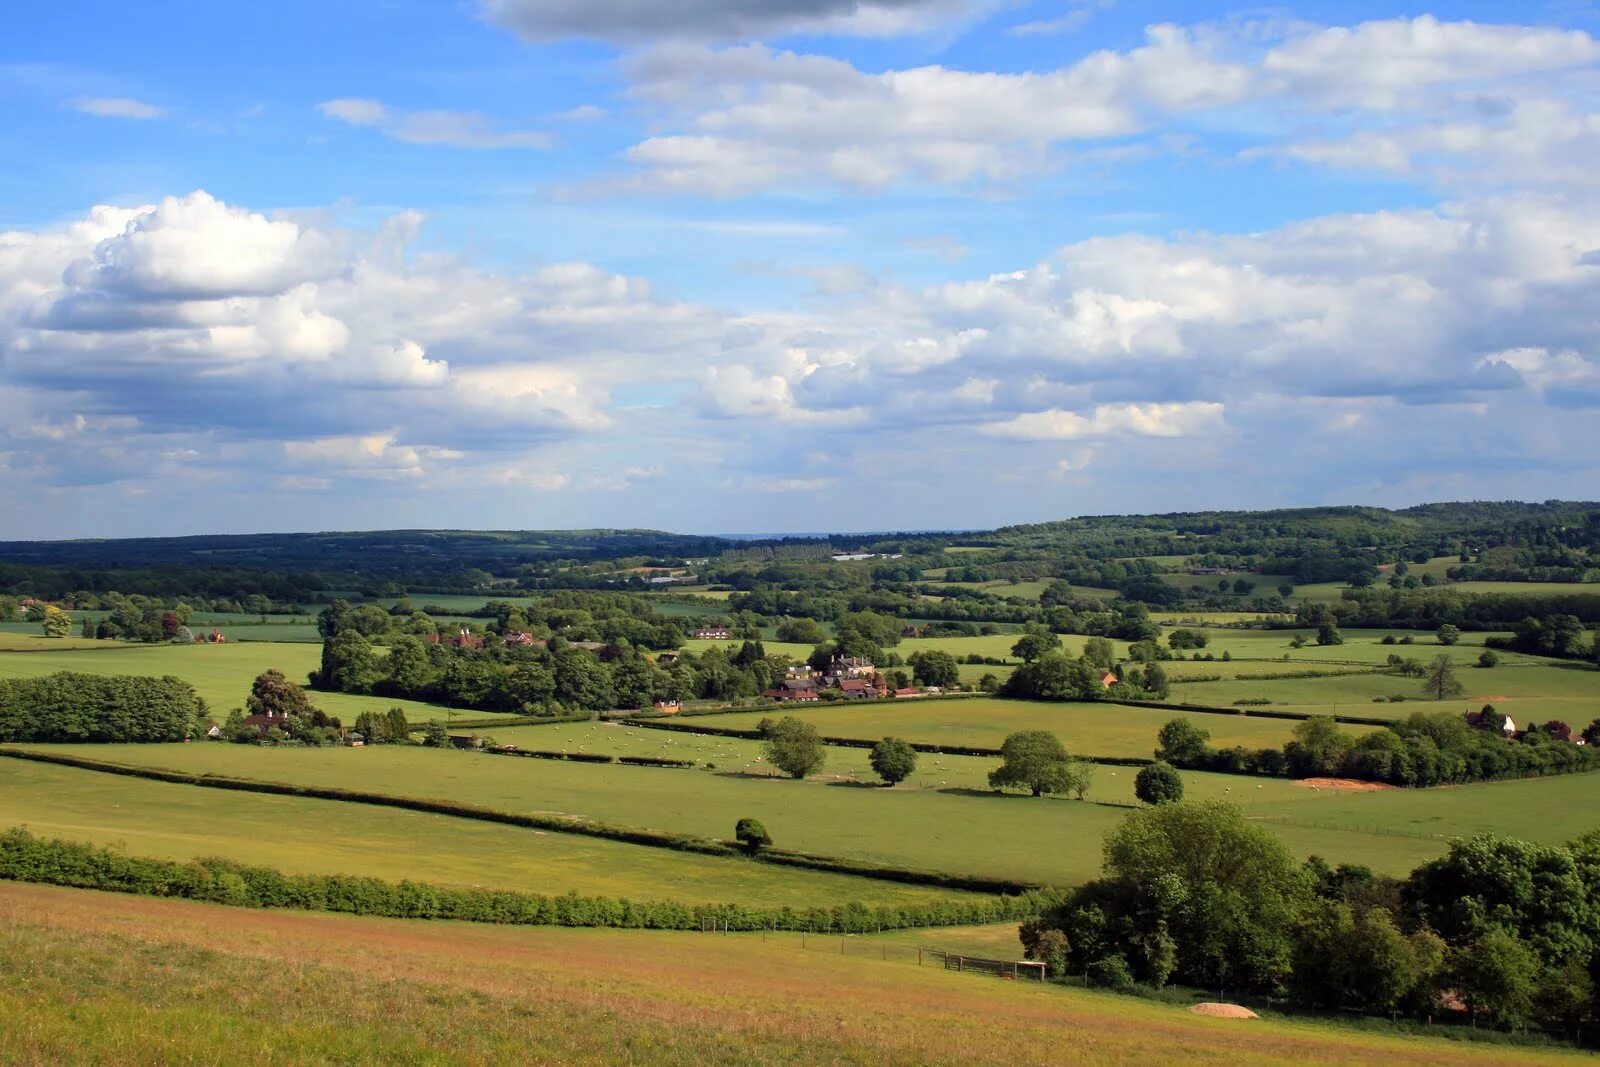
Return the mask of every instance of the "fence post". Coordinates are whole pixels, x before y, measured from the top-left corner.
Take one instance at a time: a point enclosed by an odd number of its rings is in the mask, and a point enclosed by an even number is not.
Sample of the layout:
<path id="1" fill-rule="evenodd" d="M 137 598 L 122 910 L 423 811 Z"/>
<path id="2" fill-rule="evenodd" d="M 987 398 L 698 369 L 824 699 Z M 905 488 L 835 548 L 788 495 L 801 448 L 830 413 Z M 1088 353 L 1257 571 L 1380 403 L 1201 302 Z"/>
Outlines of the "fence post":
<path id="1" fill-rule="evenodd" d="M 918 962 L 918 966 L 921 967 L 923 962 L 923 950 L 920 948 L 918 948 L 917 953 Z"/>

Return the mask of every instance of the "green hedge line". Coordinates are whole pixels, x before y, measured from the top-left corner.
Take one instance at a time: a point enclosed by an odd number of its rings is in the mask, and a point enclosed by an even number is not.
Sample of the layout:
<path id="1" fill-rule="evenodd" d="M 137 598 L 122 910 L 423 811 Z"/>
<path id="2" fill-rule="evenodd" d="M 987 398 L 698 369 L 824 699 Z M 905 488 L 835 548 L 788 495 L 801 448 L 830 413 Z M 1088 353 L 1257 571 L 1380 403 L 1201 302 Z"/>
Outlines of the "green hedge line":
<path id="1" fill-rule="evenodd" d="M 696 761 L 646 756 L 614 756 L 602 753 L 572 752 L 499 746 L 486 748 L 482 750 L 490 754 L 542 759 L 657 767 L 688 768 L 696 766 Z"/>
<path id="2" fill-rule="evenodd" d="M 626 843 L 717 856 L 744 857 L 742 848 L 717 840 L 552 815 L 514 813 L 452 801 L 407 797 L 330 787 L 316 787 L 131 766 L 60 754 L 0 747 L 0 756 L 99 772 L 192 786 L 373 805 L 607 839 Z M 1037 885 L 1009 880 L 869 864 L 841 858 L 816 856 L 779 849 L 765 849 L 756 856 L 757 861 L 909 884 L 982 893 L 1015 894 L 1037 889 Z"/>
<path id="3" fill-rule="evenodd" d="M 1106 702 L 1119 705 L 1161 710 L 1171 710 L 1210 714 L 1264 718 L 1294 721 L 1300 721 L 1316 717 L 1332 717 L 1338 722 L 1351 725 L 1388 726 L 1392 720 L 1370 717 L 1344 716 L 1317 716 L 1312 713 L 1281 710 L 1245 710 L 1235 707 L 1222 707 L 1184 703 L 1131 700 L 1124 699 Z"/>
<path id="4" fill-rule="evenodd" d="M 869 907 L 856 903 L 801 909 L 739 905 L 690 905 L 672 902 L 636 902 L 623 899 L 461 888 L 342 875 L 294 875 L 211 857 L 186 863 L 135 857 L 85 844 L 36 837 L 22 829 L 0 830 L 0 879 L 212 902 L 237 906 L 338 912 L 358 915 L 530 925 L 697 930 L 713 925 L 739 931 L 770 930 L 858 933 L 887 929 L 963 925 L 1033 918 L 1062 897 L 1045 892 L 913 905 Z"/>

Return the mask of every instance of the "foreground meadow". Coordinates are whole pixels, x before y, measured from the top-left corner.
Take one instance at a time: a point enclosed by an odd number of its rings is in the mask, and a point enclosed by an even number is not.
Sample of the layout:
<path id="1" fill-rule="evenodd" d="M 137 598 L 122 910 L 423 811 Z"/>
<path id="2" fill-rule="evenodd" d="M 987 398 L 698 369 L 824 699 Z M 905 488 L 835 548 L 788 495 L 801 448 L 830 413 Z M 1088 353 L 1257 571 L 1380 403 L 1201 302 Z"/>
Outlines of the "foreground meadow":
<path id="1" fill-rule="evenodd" d="M 1177 1007 L 1112 995 L 962 975 L 931 967 L 807 951 L 786 938 L 500 927 L 247 910 L 28 885 L 0 884 L 0 959 L 16 979 L 0 990 L 0 1061 L 19 1064 L 336 1063 L 564 1063 L 769 1064 L 802 1062 L 1004 1064 L 1056 1061 L 1120 1064 L 1161 1060 L 1239 1064 L 1298 1062 L 1423 1064 L 1569 1062 L 1566 1054 L 1373 1034 L 1275 1018 L 1250 1023 L 1202 1018 Z"/>

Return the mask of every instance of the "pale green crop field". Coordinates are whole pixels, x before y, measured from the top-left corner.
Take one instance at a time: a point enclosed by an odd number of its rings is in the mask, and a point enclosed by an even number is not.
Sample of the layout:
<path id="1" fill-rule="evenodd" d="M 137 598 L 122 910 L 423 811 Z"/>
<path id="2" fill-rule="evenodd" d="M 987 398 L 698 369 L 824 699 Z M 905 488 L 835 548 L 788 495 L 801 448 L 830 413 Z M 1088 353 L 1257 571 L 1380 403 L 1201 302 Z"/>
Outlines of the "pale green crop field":
<path id="1" fill-rule="evenodd" d="M 292 680 L 304 685 L 309 672 L 320 664 L 321 645 L 305 643 L 230 642 L 218 645 L 125 645 L 78 650 L 70 649 L 0 655 L 0 677 L 37 677 L 61 671 L 71 671 L 100 675 L 176 676 L 189 682 L 206 702 L 213 716 L 220 722 L 231 708 L 244 706 L 254 677 L 276 667 Z M 453 718 L 470 714 L 419 702 L 369 696 L 315 692 L 312 702 L 348 725 L 364 710 L 382 711 L 395 706 L 403 708 L 411 722 Z"/>
<path id="2" fill-rule="evenodd" d="M 1463 696 L 1435 702 L 1423 692 L 1422 679 L 1383 675 L 1350 675 L 1312 679 L 1266 680 L 1241 679 L 1208 683 L 1174 684 L 1172 700 L 1225 707 L 1241 699 L 1267 699 L 1273 707 L 1310 713 L 1401 719 L 1415 711 L 1468 710 L 1491 704 L 1523 726 L 1559 718 L 1579 728 L 1600 717 L 1600 671 L 1581 665 L 1565 667 L 1543 664 L 1476 668 L 1458 660 L 1458 676 L 1465 689 Z M 1373 697 L 1406 696 L 1404 703 L 1374 702 Z"/>
<path id="3" fill-rule="evenodd" d="M 1103 703 L 1058 703 L 975 697 L 958 700 L 902 699 L 842 704 L 776 707 L 770 711 L 699 717 L 687 721 L 708 726 L 753 729 L 762 718 L 792 714 L 816 726 L 822 735 L 877 740 L 890 735 L 925 744 L 998 748 L 1008 734 L 1022 730 L 1046 730 L 1057 734 L 1071 752 L 1104 757 L 1151 757 L 1160 727 L 1173 718 L 1183 718 L 1210 732 L 1217 747 L 1240 745 L 1253 748 L 1280 746 L 1290 739 L 1294 723 L 1286 720 L 1153 709 Z"/>
<path id="4" fill-rule="evenodd" d="M 331 801 L 212 790 L 0 758 L 0 826 L 24 825 L 37 835 L 122 847 L 131 855 L 183 860 L 213 855 L 294 873 L 348 874 L 556 894 L 567 892 L 695 903 L 738 902 L 804 906 L 852 900 L 885 904 L 932 899 L 951 894 L 883 881 L 690 854 L 569 834 L 551 833 L 442 816 Z M 135 756 L 137 746 L 75 746 L 72 752 L 113 758 Z"/>
<path id="5" fill-rule="evenodd" d="M 739 817 L 758 817 L 782 847 L 869 862 L 1057 884 L 1072 884 L 1093 876 L 1100 864 L 1102 839 L 1125 815 L 1133 768 L 1096 767 L 1095 794 L 1119 796 L 1115 803 L 997 793 L 958 782 L 972 779 L 982 763 L 927 756 L 948 775 L 941 787 L 889 789 L 852 782 L 833 765 L 839 750 L 829 749 L 830 764 L 806 782 L 771 777 L 763 770 L 684 770 L 589 764 L 399 746 L 342 749 L 269 748 L 214 744 L 134 746 L 28 746 L 119 762 L 306 785 L 339 787 L 467 802 L 506 811 L 551 813 L 590 818 L 609 823 L 725 839 Z M 1313 852 L 1400 872 L 1441 849 L 1438 842 L 1292 824 L 1274 830 L 1303 855 Z M 1248 804 L 1295 799 L 1304 788 L 1285 780 L 1186 774 L 1192 797 L 1220 796 Z M 192 790 L 219 815 L 233 802 L 192 785 L 162 787 Z"/>

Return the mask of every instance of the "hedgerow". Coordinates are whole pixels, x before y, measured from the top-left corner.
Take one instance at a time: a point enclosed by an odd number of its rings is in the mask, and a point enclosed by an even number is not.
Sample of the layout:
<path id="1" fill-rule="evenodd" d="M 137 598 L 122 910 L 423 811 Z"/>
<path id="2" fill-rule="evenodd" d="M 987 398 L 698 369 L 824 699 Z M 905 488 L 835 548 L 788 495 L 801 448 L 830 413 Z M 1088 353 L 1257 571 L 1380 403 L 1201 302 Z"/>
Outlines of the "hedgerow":
<path id="1" fill-rule="evenodd" d="M 183 862 L 137 857 L 86 844 L 38 837 L 21 828 L 0 831 L 0 879 L 190 900 L 244 907 L 326 911 L 369 916 L 551 926 L 697 930 L 713 925 L 720 929 L 861 933 L 889 929 L 977 924 L 1027 919 L 1060 902 L 1061 895 L 1048 891 L 871 908 L 856 902 L 808 908 L 776 908 L 738 904 L 689 904 L 667 901 L 642 902 L 577 894 L 547 895 L 341 875 L 291 874 L 212 857 Z"/>

